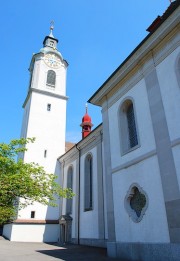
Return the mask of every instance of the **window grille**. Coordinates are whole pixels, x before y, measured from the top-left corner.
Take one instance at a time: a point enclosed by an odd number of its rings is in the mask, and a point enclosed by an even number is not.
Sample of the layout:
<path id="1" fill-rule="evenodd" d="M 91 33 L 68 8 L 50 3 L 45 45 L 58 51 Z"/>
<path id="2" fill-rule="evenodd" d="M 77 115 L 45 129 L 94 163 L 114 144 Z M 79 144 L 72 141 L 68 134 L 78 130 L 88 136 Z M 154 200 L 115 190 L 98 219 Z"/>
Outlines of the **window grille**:
<path id="1" fill-rule="evenodd" d="M 49 85 L 53 87 L 55 87 L 56 79 L 56 73 L 52 70 L 48 70 L 47 77 L 47 85 Z"/>
<path id="2" fill-rule="evenodd" d="M 68 170 L 67 175 L 67 188 L 68 188 L 72 189 L 73 187 L 73 170 L 71 166 Z M 71 214 L 72 212 L 72 199 L 67 199 L 66 206 L 66 212 L 67 214 Z"/>
<path id="3" fill-rule="evenodd" d="M 47 111 L 51 111 L 51 104 L 47 104 Z"/>
<path id="4" fill-rule="evenodd" d="M 48 157 L 47 156 L 47 150 L 44 150 L 44 158 Z"/>
<path id="5" fill-rule="evenodd" d="M 85 160 L 85 170 L 84 174 L 85 176 L 85 189 L 84 193 L 85 197 L 85 203 L 84 208 L 85 206 L 85 211 L 92 210 L 93 204 L 93 183 L 92 185 L 93 179 L 92 162 L 92 156 L 90 155 L 88 155 Z"/>
<path id="6" fill-rule="evenodd" d="M 35 211 L 31 211 L 31 218 L 35 218 Z"/>
<path id="7" fill-rule="evenodd" d="M 144 190 L 136 183 L 135 183 L 131 185 L 126 195 L 124 203 L 125 209 L 127 210 L 128 214 L 135 223 L 137 223 L 141 221 L 143 217 L 148 206 L 148 196 Z"/>
<path id="8" fill-rule="evenodd" d="M 130 148 L 131 148 L 135 147 L 138 143 L 137 135 L 136 126 L 134 113 L 133 104 L 131 103 L 128 107 L 126 112 L 128 125 L 129 139 Z"/>

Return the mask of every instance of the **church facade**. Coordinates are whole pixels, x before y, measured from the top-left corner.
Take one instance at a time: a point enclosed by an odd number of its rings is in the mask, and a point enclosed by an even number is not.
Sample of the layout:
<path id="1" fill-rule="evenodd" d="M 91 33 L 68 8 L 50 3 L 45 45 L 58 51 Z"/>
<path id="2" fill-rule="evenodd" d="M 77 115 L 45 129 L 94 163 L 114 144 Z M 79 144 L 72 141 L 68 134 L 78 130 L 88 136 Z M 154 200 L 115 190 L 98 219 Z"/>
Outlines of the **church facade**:
<path id="1" fill-rule="evenodd" d="M 65 83 L 65 74 L 67 63 L 50 44 L 50 40 L 56 44 L 57 40 L 51 35 L 45 39 L 43 50 L 33 58 L 32 66 L 37 73 L 31 84 L 24 106 L 27 111 L 24 118 L 23 129 L 24 137 L 30 136 L 36 136 L 36 130 L 38 126 L 41 143 L 37 145 L 40 151 L 35 148 L 30 148 L 27 153 L 28 161 L 43 155 L 40 162 L 47 170 L 58 174 L 60 184 L 64 187 L 72 188 L 75 194 L 72 200 L 62 199 L 59 203 L 60 207 L 53 210 L 49 208 L 42 210 L 40 206 L 31 206 L 24 210 L 14 223 L 4 227 L 4 235 L 11 240 L 20 241 L 57 241 L 96 246 L 107 247 L 108 256 L 119 257 L 129 260 L 158 261 L 179 260 L 180 246 L 180 124 L 179 116 L 180 112 L 180 12 L 179 1 L 173 1 L 162 16 L 158 16 L 148 29 L 149 33 L 146 37 L 96 92 L 89 100 L 87 101 L 102 108 L 102 123 L 91 132 L 92 123 L 87 111 L 82 121 L 82 140 L 65 153 L 65 108 L 66 104 Z M 46 126 L 42 125 L 47 115 L 42 113 L 40 120 L 34 111 L 40 104 L 44 104 L 44 109 L 49 104 L 52 110 L 57 106 L 60 114 L 64 113 L 63 126 L 57 122 L 56 134 L 59 138 L 58 144 L 62 144 L 62 148 L 55 143 L 52 148 L 49 136 L 54 136 L 53 129 L 49 128 L 52 118 L 48 120 Z M 49 70 L 57 73 L 56 82 L 53 87 L 47 84 L 48 79 L 53 82 L 53 74 L 48 78 Z M 43 163 L 53 149 L 53 156 L 49 158 L 47 164 Z M 42 72 L 44 73 L 44 81 L 38 82 L 43 76 L 39 77 Z M 58 88 L 58 81 L 60 81 L 64 89 Z M 35 119 L 31 124 L 31 112 Z M 49 130 L 43 132 L 41 126 Z M 34 210 L 35 217 L 30 217 Z M 56 55 L 59 60 L 54 62 Z M 37 102 L 33 101 L 37 95 Z M 52 117 L 56 118 L 56 112 Z"/>

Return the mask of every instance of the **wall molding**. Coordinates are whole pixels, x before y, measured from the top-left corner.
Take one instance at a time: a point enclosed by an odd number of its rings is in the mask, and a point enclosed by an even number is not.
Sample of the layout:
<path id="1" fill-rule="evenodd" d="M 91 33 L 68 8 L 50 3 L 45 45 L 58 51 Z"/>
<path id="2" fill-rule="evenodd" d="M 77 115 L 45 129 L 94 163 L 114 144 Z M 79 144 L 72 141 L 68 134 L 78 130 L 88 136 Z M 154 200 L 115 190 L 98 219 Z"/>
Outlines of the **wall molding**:
<path id="1" fill-rule="evenodd" d="M 157 154 L 156 150 L 151 150 L 153 151 L 150 151 L 140 156 L 139 156 L 132 160 L 127 161 L 127 162 L 122 164 L 117 167 L 116 167 L 111 170 L 112 174 L 114 174 L 122 170 L 130 167 L 143 161 L 147 159 L 156 155 Z"/>

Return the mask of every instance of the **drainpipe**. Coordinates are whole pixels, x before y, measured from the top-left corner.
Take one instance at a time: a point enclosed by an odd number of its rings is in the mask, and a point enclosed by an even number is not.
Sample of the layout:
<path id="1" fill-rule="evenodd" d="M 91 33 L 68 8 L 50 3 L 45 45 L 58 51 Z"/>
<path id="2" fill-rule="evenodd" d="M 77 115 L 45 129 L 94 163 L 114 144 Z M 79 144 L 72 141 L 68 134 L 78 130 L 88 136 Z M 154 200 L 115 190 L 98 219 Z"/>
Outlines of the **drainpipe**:
<path id="1" fill-rule="evenodd" d="M 103 133 L 101 129 L 100 133 L 101 139 L 101 152 L 102 168 L 102 191 L 103 207 L 103 214 L 104 220 L 103 218 L 104 233 L 103 238 L 104 236 L 104 242 L 105 240 L 105 206 L 104 208 L 105 204 L 104 199 L 105 201 L 104 192 L 104 179 L 103 172 L 104 174 L 103 166 L 104 168 L 103 163 Z"/>
<path id="2" fill-rule="evenodd" d="M 63 189 L 64 185 L 64 169 L 65 161 L 63 160 L 61 164 L 58 158 L 59 163 L 61 167 L 60 173 L 61 171 L 62 175 L 59 176 L 63 178 L 59 179 L 61 180 L 59 181 L 63 183 L 61 185 Z M 62 216 L 63 202 L 63 198 L 60 198 L 60 203 L 59 207 L 60 211 L 60 218 Z M 60 227 L 60 231 L 59 240 L 58 238 L 59 243 L 61 243 L 62 237 L 62 232 Z"/>
<path id="3" fill-rule="evenodd" d="M 65 162 L 63 159 L 62 164 L 62 188 L 64 188 L 64 170 Z M 62 215 L 63 203 L 63 197 L 61 200 L 62 204 L 61 202 L 61 207 L 60 214 L 61 214 L 60 217 Z"/>
<path id="4" fill-rule="evenodd" d="M 79 154 L 79 161 L 78 176 L 79 177 L 78 184 L 78 196 L 79 194 L 78 199 L 78 221 L 77 219 L 78 225 L 78 246 L 80 243 L 80 155 L 81 157 L 80 152 L 80 150 L 77 145 L 76 143 L 76 149 L 78 150 Z"/>

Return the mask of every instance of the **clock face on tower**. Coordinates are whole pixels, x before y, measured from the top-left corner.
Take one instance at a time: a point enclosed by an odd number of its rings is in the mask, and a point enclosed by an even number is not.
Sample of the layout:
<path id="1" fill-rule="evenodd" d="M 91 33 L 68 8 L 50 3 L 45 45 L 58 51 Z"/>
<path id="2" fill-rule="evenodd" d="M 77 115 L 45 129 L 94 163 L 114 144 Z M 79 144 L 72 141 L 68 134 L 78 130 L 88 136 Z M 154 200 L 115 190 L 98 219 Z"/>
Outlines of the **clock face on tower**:
<path id="1" fill-rule="evenodd" d="M 46 54 L 44 58 L 44 61 L 49 67 L 54 68 L 59 68 L 60 64 L 60 58 L 54 54 L 52 54 L 48 53 L 50 54 Z"/>

